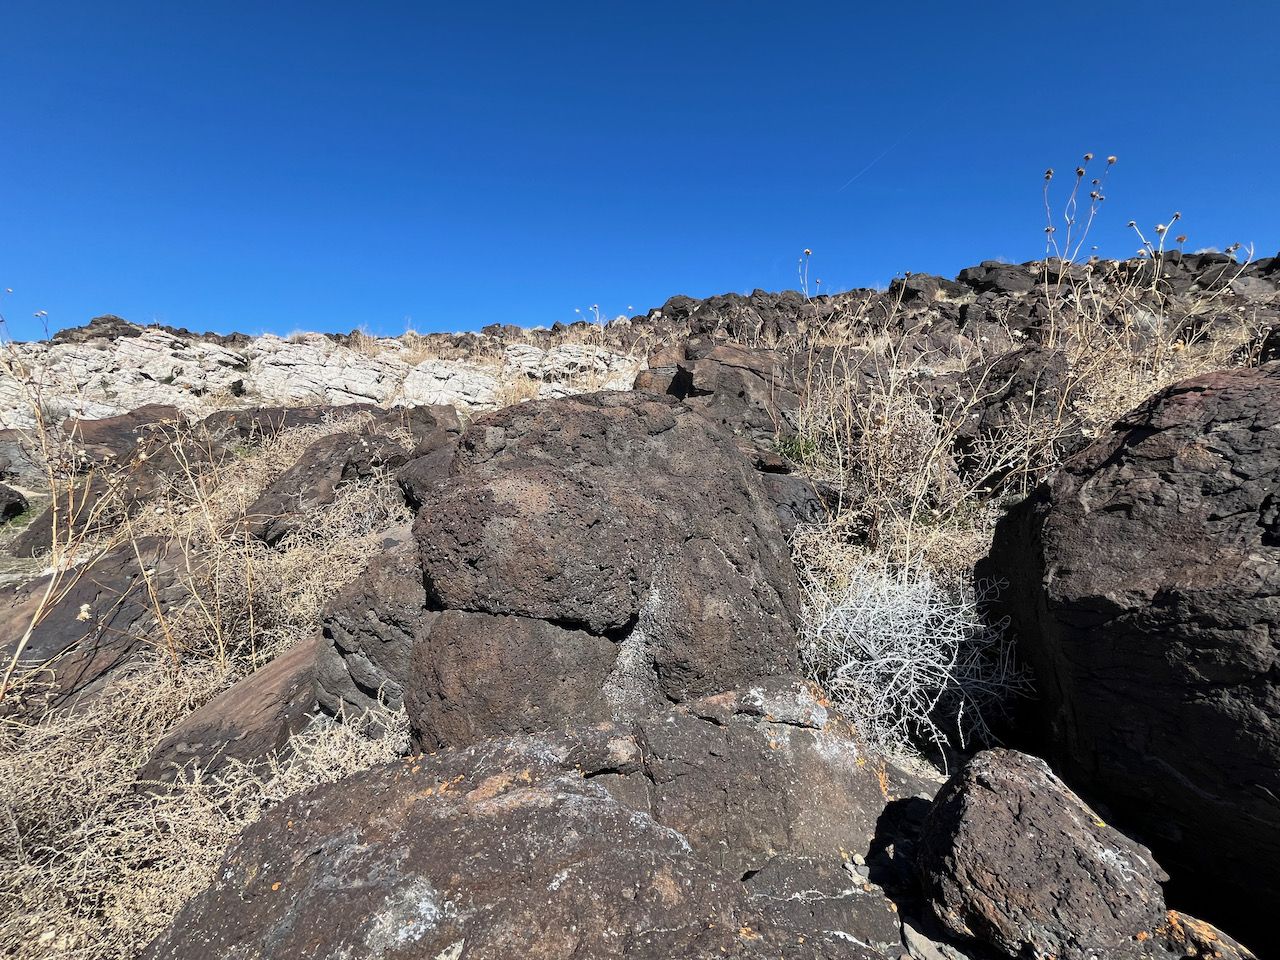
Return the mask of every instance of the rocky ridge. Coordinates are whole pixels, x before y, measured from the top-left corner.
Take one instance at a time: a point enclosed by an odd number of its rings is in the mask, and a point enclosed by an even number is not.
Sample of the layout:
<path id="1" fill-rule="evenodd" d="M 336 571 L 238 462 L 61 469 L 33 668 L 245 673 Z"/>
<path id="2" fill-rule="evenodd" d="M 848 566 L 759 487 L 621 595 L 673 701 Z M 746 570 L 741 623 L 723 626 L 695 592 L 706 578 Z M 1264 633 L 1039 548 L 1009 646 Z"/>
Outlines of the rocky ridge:
<path id="1" fill-rule="evenodd" d="M 23 351 L 50 360 L 54 399 L 72 378 L 98 387 L 62 394 L 75 450 L 62 468 L 112 508 L 90 519 L 106 531 L 156 508 L 178 470 L 224 464 L 291 428 L 327 427 L 247 505 L 234 535 L 264 551 L 283 550 L 345 489 L 377 479 L 393 482 L 398 513 L 361 576 L 326 599 L 319 628 L 169 729 L 138 774 L 138 789 L 166 789 L 180 773 L 262 762 L 317 719 L 383 705 L 406 711 L 412 740 L 407 757 L 276 804 L 232 845 L 214 879 L 147 949 L 146 957 L 549 957 L 1060 958 L 1253 956 L 1224 932 L 1176 911 L 1186 899 L 1266 950 L 1266 901 L 1276 887 L 1271 833 L 1277 709 L 1271 486 L 1276 446 L 1269 328 L 1280 310 L 1276 260 L 1240 266 L 1207 253 L 1143 262 L 1089 264 L 1108 284 L 1151 284 L 1165 320 L 1188 340 L 1249 321 L 1259 329 L 1230 370 L 1168 388 L 1095 438 L 1068 422 L 1069 458 L 1003 521 L 987 565 L 1011 586 L 1004 600 L 1041 690 L 1014 736 L 1031 755 L 999 749 L 971 755 L 945 784 L 875 756 L 800 672 L 796 641 L 803 610 L 788 537 L 796 524 L 828 517 L 851 492 L 826 489 L 783 452 L 805 387 L 797 361 L 808 351 L 840 351 L 889 324 L 939 389 L 996 369 L 997 385 L 955 437 L 955 476 L 1041 392 L 1065 407 L 1071 387 L 1046 319 L 1046 285 L 1083 266 L 984 263 L 951 280 L 909 275 L 886 289 L 810 299 L 796 294 L 675 298 L 653 313 L 598 328 L 438 338 L 417 365 L 399 340 L 212 337 L 103 320 Z M 5 710 L 67 710 L 87 703 L 147 651 L 162 612 L 183 604 L 194 559 L 179 542 L 156 540 L 108 551 L 22 639 L 53 570 L 3 594 L 0 651 L 28 641 L 25 656 L 52 677 L 41 703 L 6 701 Z M 34 478 L 29 448 L 0 435 L 6 477 Z M 49 510 L 13 542 L 29 557 L 58 516 Z M 1234 887 L 1228 909 L 1205 898 L 1196 878 Z M 842 368 L 856 388 L 880 375 L 855 357 Z M 462 384 L 479 369 L 494 382 L 489 394 Z M 108 483 L 108 465 L 128 466 L 126 488 Z M 406 383 L 459 380 L 435 393 Z M 500 396 L 513 370 L 523 391 Z"/>

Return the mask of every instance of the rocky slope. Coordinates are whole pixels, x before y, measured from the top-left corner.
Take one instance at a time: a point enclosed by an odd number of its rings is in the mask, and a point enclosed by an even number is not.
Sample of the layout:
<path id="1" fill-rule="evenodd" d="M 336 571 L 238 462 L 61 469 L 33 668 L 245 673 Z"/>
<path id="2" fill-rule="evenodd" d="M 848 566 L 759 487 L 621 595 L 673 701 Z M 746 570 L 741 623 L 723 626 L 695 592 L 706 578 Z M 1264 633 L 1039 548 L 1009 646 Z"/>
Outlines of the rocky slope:
<path id="1" fill-rule="evenodd" d="M 952 281 L 912 275 L 883 290 L 809 300 L 794 294 L 674 299 L 650 314 L 604 327 L 400 341 L 207 337 L 104 320 L 17 351 L 47 373 L 43 386 L 71 451 L 57 467 L 95 509 L 48 508 L 6 546 L 38 564 L 55 527 L 105 547 L 69 581 L 55 565 L 0 595 L 0 650 L 42 674 L 40 697 L 8 696 L 1 707 L 11 720 L 75 712 L 158 650 L 193 591 L 226 561 L 204 542 L 156 534 L 156 512 L 209 509 L 209 499 L 175 500 L 175 479 L 209 475 L 208 498 L 279 438 L 306 437 L 229 520 L 227 542 L 269 558 L 289 552 L 349 491 L 375 483 L 394 501 L 358 574 L 325 594 L 317 628 L 169 726 L 138 769 L 138 791 L 180 789 L 182 776 L 277 760 L 319 716 L 348 717 L 380 704 L 406 712 L 410 743 L 403 759 L 277 802 L 233 843 L 211 881 L 145 950 L 146 957 L 704 958 L 942 958 L 1253 957 L 1229 935 L 1179 911 L 1193 908 L 1263 952 L 1276 949 L 1267 908 L 1277 894 L 1276 801 L 1280 743 L 1274 513 L 1280 269 L 1272 259 L 1241 268 L 1218 254 L 1081 266 L 982 264 Z M 1002 521 L 984 568 L 1010 585 L 1003 599 L 1039 692 L 1009 733 L 1026 752 L 969 750 L 946 781 L 873 753 L 800 667 L 804 601 L 789 539 L 799 524 L 830 518 L 867 491 L 811 475 L 801 432 L 811 357 L 837 357 L 853 398 L 884 376 L 871 341 L 891 335 L 923 385 L 908 422 L 954 416 L 942 398 L 964 390 L 979 397 L 946 437 L 948 482 L 981 481 L 984 497 L 1013 496 L 1010 477 L 975 464 L 1044 396 L 1063 411 L 1053 453 L 1064 460 Z M 1229 369 L 1172 386 L 1102 430 L 1071 406 L 1080 381 L 1058 324 L 1085 311 L 1093 282 L 1127 312 L 1093 314 L 1171 348 L 1251 328 L 1229 351 Z M 33 451 L 14 432 L 0 438 L 4 477 L 34 485 Z M 1152 330 L 1132 329 L 1149 308 Z"/>

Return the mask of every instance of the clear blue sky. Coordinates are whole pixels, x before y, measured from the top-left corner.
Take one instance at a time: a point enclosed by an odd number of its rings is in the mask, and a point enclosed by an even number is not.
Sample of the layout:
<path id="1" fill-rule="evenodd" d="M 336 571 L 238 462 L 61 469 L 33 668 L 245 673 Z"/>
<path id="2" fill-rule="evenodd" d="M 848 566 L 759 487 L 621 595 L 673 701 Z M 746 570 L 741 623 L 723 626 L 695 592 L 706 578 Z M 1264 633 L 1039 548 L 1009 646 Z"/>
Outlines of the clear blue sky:
<path id="1" fill-rule="evenodd" d="M 1264 2 L 1078 4 L 1000 3 L 789 3 L 736 0 L 631 3 L 8 2 L 0 19 L 0 289 L 12 334 L 31 337 L 33 311 L 48 310 L 53 327 L 76 325 L 99 313 L 208 330 L 334 330 L 473 329 L 490 322 L 552 323 L 596 303 L 608 314 L 654 307 L 671 295 L 795 287 L 797 254 L 808 246 L 825 289 L 881 284 L 905 270 L 950 274 L 983 258 L 1029 259 L 1042 253 L 1041 175 L 1047 165 L 1066 173 L 1084 151 L 1119 155 L 1097 237 L 1104 253 L 1125 256 L 1137 248 L 1122 226 L 1131 217 L 1149 225 L 1180 209 L 1191 247 L 1253 242 L 1262 256 L 1280 248 L 1280 3 Z"/>

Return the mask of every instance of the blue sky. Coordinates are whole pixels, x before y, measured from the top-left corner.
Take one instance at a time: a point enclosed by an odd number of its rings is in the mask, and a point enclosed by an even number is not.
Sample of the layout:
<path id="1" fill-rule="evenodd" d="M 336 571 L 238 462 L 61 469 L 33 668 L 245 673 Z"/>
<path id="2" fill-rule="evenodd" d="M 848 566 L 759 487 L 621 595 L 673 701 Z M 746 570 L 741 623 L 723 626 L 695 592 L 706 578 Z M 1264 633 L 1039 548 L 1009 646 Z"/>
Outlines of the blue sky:
<path id="1" fill-rule="evenodd" d="M 34 336 L 33 312 L 47 309 L 52 327 L 77 325 L 100 313 L 208 330 L 456 330 L 492 323 L 549 324 L 598 303 L 605 314 L 644 310 L 674 295 L 795 287 L 798 252 L 813 249 L 811 275 L 829 289 L 882 284 L 905 269 L 947 274 L 985 258 L 1031 259 L 1043 252 L 1042 170 L 1069 171 L 1084 151 L 1119 155 L 1095 237 L 1104 254 L 1126 255 L 1137 247 L 1124 222 L 1157 223 L 1180 209 L 1189 247 L 1254 243 L 1260 256 L 1280 248 L 1279 5 L 1268 2 L 1067 4 L 664 2 L 629 3 L 44 3 L 6 3 L 0 40 L 0 292 L 12 335 Z"/>

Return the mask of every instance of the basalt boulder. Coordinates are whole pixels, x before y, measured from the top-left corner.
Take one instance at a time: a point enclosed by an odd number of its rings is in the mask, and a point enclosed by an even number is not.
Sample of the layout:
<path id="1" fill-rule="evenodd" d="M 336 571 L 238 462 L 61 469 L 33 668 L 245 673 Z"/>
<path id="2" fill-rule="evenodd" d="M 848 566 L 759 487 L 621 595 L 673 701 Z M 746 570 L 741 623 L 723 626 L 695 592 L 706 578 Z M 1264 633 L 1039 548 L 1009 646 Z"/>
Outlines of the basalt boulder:
<path id="1" fill-rule="evenodd" d="M 1021 655 L 1035 672 L 1040 699 L 1036 709 L 1041 747 L 1073 786 L 1110 808 L 1116 822 L 1136 831 L 1155 852 L 1194 911 L 1217 920 L 1263 948 L 1267 935 L 1265 906 L 1280 901 L 1280 490 L 1280 363 L 1215 373 L 1171 386 L 1119 421 L 1109 432 L 1066 463 L 1051 480 L 1001 522 L 985 573 L 1010 583 L 1004 600 L 1014 622 Z"/>
<path id="2" fill-rule="evenodd" d="M 297 462 L 272 482 L 246 511 L 246 527 L 253 536 L 275 546 L 288 536 L 305 528 L 305 514 L 334 502 L 345 485 L 394 474 L 408 463 L 425 458 L 437 451 L 450 456 L 461 427 L 453 407 L 420 406 L 368 413 L 365 422 L 355 430 L 335 433 L 317 439 L 300 455 Z"/>
<path id="3" fill-rule="evenodd" d="M 231 847 L 210 888 L 192 901 L 144 955 L 151 960 L 269 955 L 280 960 L 320 956 L 393 955 L 404 958 L 673 958 L 895 958 L 902 952 L 901 919 L 882 891 L 857 873 L 853 858 L 869 848 L 885 797 L 922 787 L 894 769 L 866 762 L 844 730 L 803 689 L 768 686 L 687 704 L 633 724 L 576 725 L 564 731 L 492 739 L 468 748 L 412 757 L 303 794 L 269 811 Z"/>
<path id="4" fill-rule="evenodd" d="M 1249 952 L 1212 927 L 1168 912 L 1160 882 L 1168 879 L 1148 850 L 1114 829 L 1066 787 L 1042 760 L 1007 750 L 988 750 L 973 757 L 938 793 L 918 842 L 917 862 L 928 899 L 937 920 L 958 936 L 984 943 L 1011 958 L 1052 956 L 1061 960 L 1186 956 L 1251 957 Z"/>
<path id="5" fill-rule="evenodd" d="M 84 419 L 74 418 L 64 421 L 61 428 L 75 451 L 82 468 L 112 462 L 127 463 L 140 447 L 146 449 L 152 434 L 167 429 L 171 432 L 185 425 L 186 421 L 176 407 L 159 404 L 149 404 L 120 415 L 97 419 Z"/>
<path id="6" fill-rule="evenodd" d="M 671 398 L 642 394 L 602 393 L 560 400 L 522 404 L 478 419 L 466 432 L 445 481 L 427 496 L 416 522 L 426 605 L 436 615 L 417 637 L 404 695 L 420 742 L 434 746 L 465 742 L 464 727 L 444 717 L 472 696 L 483 735 L 524 730 L 531 715 L 548 725 L 567 719 L 626 717 L 795 669 L 799 595 L 786 539 L 756 471 L 731 434 L 710 423 L 698 410 Z"/>
<path id="7" fill-rule="evenodd" d="M 94 695 L 114 672 L 137 654 L 164 645 L 164 631 L 157 614 L 182 604 L 190 597 L 171 544 L 149 536 L 113 549 L 105 555 L 0 591 L 0 657 L 6 665 L 17 651 L 21 653 L 15 676 L 22 682 L 4 702 L 4 709 L 38 712 L 48 707 L 72 706 Z M 19 650 L 29 625 L 35 625 Z"/>

